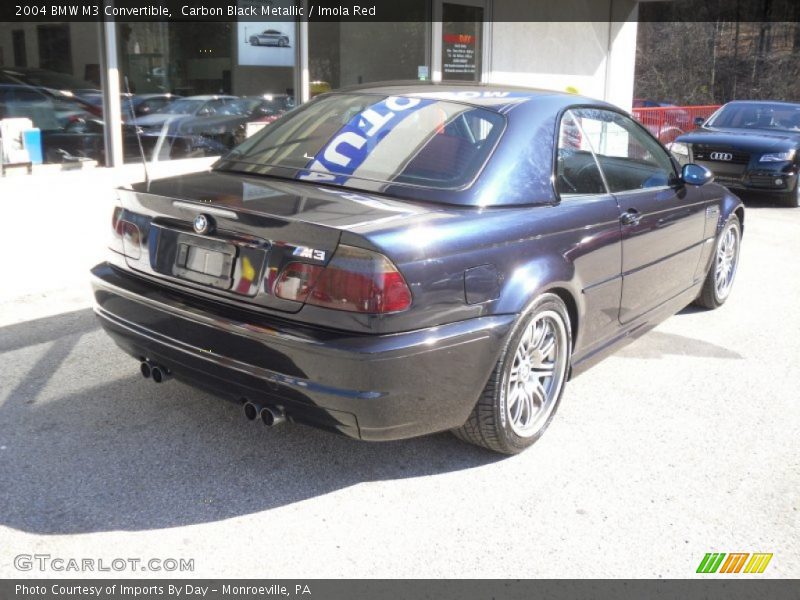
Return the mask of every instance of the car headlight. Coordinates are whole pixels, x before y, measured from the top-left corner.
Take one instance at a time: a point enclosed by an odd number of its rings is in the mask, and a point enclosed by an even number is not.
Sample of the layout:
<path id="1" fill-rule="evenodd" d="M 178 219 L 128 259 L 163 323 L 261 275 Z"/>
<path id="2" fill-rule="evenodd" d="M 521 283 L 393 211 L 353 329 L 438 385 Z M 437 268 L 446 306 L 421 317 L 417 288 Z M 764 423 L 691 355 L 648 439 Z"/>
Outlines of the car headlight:
<path id="1" fill-rule="evenodd" d="M 674 154 L 687 157 L 689 156 L 689 149 L 688 144 L 676 142 L 667 145 L 668 150 Z"/>
<path id="2" fill-rule="evenodd" d="M 775 153 L 770 153 L 762 155 L 758 162 L 782 162 L 794 160 L 793 159 L 795 155 L 795 150 L 794 149 L 786 151 Z"/>

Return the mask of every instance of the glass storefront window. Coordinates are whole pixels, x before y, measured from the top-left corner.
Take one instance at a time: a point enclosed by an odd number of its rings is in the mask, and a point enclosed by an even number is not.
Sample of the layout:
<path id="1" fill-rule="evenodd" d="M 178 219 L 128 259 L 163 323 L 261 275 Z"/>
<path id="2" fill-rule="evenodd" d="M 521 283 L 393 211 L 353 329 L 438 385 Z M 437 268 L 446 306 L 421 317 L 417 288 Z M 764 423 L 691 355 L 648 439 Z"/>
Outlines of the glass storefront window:
<path id="1" fill-rule="evenodd" d="M 100 76 L 99 29 L 95 23 L 55 23 L 3 22 L 0 26 L 0 133 L 3 137 L 4 162 L 11 164 L 30 161 L 34 163 L 74 163 L 94 161 L 105 164 L 104 130 Z"/>
<path id="2" fill-rule="evenodd" d="M 430 24 L 423 22 L 404 22 L 363 24 L 355 22 L 310 22 L 309 27 L 309 65 L 311 96 L 333 89 L 353 85 L 378 81 L 418 79 L 421 66 L 429 70 Z M 416 0 L 412 0 L 409 4 L 420 3 Z"/>
<path id="3" fill-rule="evenodd" d="M 136 135 L 138 130 L 147 161 L 222 155 L 255 131 L 267 125 L 294 106 L 296 27 L 294 22 L 263 23 L 242 21 L 225 23 L 118 23 L 119 64 L 122 76 L 123 150 L 126 161 L 140 161 L 140 152 Z"/>
<path id="4" fill-rule="evenodd" d="M 307 39 L 299 40 L 300 25 L 293 21 L 265 22 L 116 22 L 113 48 L 120 75 L 122 151 L 125 162 L 140 162 L 142 150 L 147 161 L 222 155 L 260 129 L 266 127 L 295 106 L 299 45 L 306 42 L 311 96 L 345 86 L 381 81 L 426 79 L 430 78 L 432 33 L 430 0 L 408 0 L 409 7 L 420 19 L 410 22 L 361 23 L 355 22 L 310 22 Z M 101 87 L 100 55 L 102 26 L 95 23 L 0 23 L 0 119 L 16 119 L 16 129 L 1 128 L 8 139 L 6 146 L 24 150 L 24 138 L 41 161 L 62 163 L 86 161 L 106 162 L 105 142 L 108 125 Z M 23 137 L 20 127 L 38 130 L 34 136 Z M 293 0 L 273 0 L 287 5 Z"/>

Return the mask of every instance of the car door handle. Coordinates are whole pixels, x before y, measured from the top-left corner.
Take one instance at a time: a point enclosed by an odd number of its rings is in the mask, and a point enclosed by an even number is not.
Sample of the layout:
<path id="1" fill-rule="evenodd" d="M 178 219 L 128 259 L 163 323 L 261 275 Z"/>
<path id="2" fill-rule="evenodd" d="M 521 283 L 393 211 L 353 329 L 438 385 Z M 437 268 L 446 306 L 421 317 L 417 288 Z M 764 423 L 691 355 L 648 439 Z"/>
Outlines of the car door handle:
<path id="1" fill-rule="evenodd" d="M 635 209 L 630 209 L 621 215 L 620 220 L 623 225 L 632 226 L 638 225 L 641 219 L 641 214 Z"/>

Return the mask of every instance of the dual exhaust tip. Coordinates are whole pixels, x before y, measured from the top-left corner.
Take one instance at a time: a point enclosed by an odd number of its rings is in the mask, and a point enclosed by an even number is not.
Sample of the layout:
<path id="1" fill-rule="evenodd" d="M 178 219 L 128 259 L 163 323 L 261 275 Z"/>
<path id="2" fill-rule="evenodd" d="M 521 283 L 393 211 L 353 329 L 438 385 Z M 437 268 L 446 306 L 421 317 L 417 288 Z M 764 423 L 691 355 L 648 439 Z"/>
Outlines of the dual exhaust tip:
<path id="1" fill-rule="evenodd" d="M 171 372 L 166 368 L 160 365 L 151 362 L 147 360 L 143 360 L 140 364 L 140 371 L 143 377 L 146 379 L 152 378 L 155 383 L 161 383 L 171 378 L 172 376 Z"/>
<path id="2" fill-rule="evenodd" d="M 263 407 L 251 401 L 245 401 L 243 408 L 245 416 L 248 420 L 254 421 L 259 418 L 265 426 L 272 427 L 285 422 L 286 418 L 284 412 L 278 409 L 265 406 Z"/>
<path id="3" fill-rule="evenodd" d="M 268 427 L 272 427 L 284 423 L 286 420 L 285 413 L 280 409 L 260 405 L 250 401 L 245 401 L 243 408 L 245 416 L 248 420 L 253 421 L 260 418 L 263 424 Z M 172 373 L 165 367 L 145 359 L 140 362 L 140 372 L 145 379 L 151 379 L 156 383 L 161 383 L 166 381 L 172 377 Z"/>

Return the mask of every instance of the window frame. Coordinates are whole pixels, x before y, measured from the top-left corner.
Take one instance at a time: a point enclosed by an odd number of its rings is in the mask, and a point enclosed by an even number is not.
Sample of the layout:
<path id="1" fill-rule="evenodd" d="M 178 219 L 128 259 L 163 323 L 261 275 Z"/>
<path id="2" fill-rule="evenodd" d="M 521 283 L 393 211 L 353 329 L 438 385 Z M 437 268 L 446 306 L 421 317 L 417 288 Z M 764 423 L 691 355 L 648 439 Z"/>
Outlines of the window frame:
<path id="1" fill-rule="evenodd" d="M 663 151 L 671 167 L 671 173 L 667 173 L 667 183 L 663 185 L 617 191 L 612 191 L 609 185 L 609 193 L 616 195 L 624 195 L 638 193 L 646 191 L 656 191 L 675 188 L 676 184 L 680 179 L 678 170 L 670 154 L 649 130 L 629 115 L 617 110 L 610 110 L 604 107 L 597 107 L 596 109 L 604 112 L 616 114 L 634 124 L 634 129 L 639 131 L 652 141 L 659 149 Z M 624 160 L 634 160 L 629 157 L 612 157 Z M 601 164 L 600 168 L 604 178 L 607 182 L 607 178 Z"/>
<path id="2" fill-rule="evenodd" d="M 26 34 L 25 29 L 11 29 L 13 68 L 28 68 L 28 58 Z"/>
<path id="3" fill-rule="evenodd" d="M 663 145 L 640 123 L 629 114 L 618 108 L 607 105 L 581 103 L 563 107 L 558 113 L 554 130 L 553 159 L 551 180 L 555 197 L 559 203 L 564 195 L 568 198 L 583 197 L 597 197 L 603 195 L 598 193 L 592 194 L 560 194 L 557 184 L 558 164 L 558 154 L 562 121 L 565 115 L 582 109 L 597 110 L 619 115 L 633 123 L 637 129 L 654 142 L 665 154 L 672 168 L 672 177 L 668 177 L 668 181 L 665 185 L 634 189 L 615 192 L 610 190 L 605 172 L 598 160 L 591 140 L 587 138 L 594 159 L 600 172 L 608 194 L 614 196 L 669 189 L 673 189 L 680 185 L 680 170 L 673 158 Z M 583 135 L 583 126 L 576 121 Z"/>
<path id="4" fill-rule="evenodd" d="M 556 196 L 559 201 L 564 197 L 568 199 L 579 197 L 595 197 L 609 195 L 611 194 L 605 175 L 597 158 L 591 139 L 587 136 L 582 126 L 573 113 L 571 107 L 564 110 L 560 113 L 556 130 L 555 153 L 555 159 L 553 180 Z M 558 165 L 561 135 L 563 123 L 565 117 L 572 118 L 579 130 L 582 136 L 585 136 L 589 147 L 589 151 L 596 166 L 605 190 L 604 192 L 586 193 L 560 193 L 558 190 L 557 178 L 558 180 Z"/>

